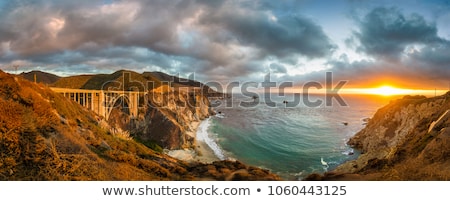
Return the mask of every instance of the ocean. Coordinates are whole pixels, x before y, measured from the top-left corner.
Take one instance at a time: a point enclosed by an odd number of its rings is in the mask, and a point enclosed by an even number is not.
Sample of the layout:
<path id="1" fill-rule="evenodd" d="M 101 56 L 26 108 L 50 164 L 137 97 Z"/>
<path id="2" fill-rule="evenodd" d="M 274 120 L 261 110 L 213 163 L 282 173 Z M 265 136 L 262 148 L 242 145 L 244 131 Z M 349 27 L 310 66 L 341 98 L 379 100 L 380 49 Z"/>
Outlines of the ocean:
<path id="1" fill-rule="evenodd" d="M 322 173 L 333 169 L 346 161 L 354 159 L 359 156 L 358 150 L 354 150 L 346 144 L 347 140 L 364 127 L 366 118 L 372 117 L 376 110 L 389 102 L 389 98 L 370 95 L 341 95 L 347 106 L 340 105 L 336 100 L 330 107 L 323 104 L 317 107 L 309 107 L 304 104 L 295 104 L 293 95 L 277 96 L 270 96 L 270 100 L 277 104 L 273 107 L 269 106 L 264 102 L 269 102 L 268 95 L 260 94 L 261 98 L 255 99 L 236 94 L 232 98 L 221 101 L 219 106 L 215 107 L 217 114 L 202 122 L 197 132 L 197 137 L 206 142 L 218 158 L 223 159 L 239 160 L 246 164 L 268 169 L 277 174 L 286 180 L 299 180 L 311 173 Z M 310 101 L 325 100 L 323 95 L 309 96 Z M 256 105 L 251 107 L 241 107 L 240 102 L 244 102 L 248 105 Z"/>

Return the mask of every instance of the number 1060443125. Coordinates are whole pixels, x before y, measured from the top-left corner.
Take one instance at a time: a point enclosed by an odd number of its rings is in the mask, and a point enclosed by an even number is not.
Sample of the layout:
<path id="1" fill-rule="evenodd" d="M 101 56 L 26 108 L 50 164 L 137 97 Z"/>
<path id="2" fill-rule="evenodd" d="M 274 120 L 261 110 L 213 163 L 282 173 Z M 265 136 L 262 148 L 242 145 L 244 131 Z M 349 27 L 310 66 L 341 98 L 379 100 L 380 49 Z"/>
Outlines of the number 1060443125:
<path id="1" fill-rule="evenodd" d="M 321 196 L 339 196 L 346 195 L 347 193 L 346 186 L 325 186 L 317 185 L 315 186 L 268 186 L 269 191 L 268 195 L 299 195 L 304 196 L 308 195 Z"/>

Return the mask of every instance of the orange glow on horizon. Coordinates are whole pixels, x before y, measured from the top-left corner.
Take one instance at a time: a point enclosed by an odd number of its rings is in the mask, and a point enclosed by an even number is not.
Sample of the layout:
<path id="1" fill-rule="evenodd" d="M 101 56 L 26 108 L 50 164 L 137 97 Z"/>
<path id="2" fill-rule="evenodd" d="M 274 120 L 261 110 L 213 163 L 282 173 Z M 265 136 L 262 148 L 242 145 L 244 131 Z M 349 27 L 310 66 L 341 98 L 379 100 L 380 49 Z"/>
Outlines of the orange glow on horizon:
<path id="1" fill-rule="evenodd" d="M 372 95 L 389 98 L 389 97 L 409 95 L 424 95 L 430 97 L 435 96 L 442 95 L 448 92 L 448 90 L 440 89 L 426 89 L 402 88 L 395 85 L 389 85 L 378 85 L 378 87 L 365 87 L 357 88 L 359 87 L 344 88 L 338 89 L 334 88 L 330 89 L 339 94 L 358 95 Z M 314 94 L 323 94 L 327 93 L 327 88 L 322 88 L 318 89 L 313 87 L 306 90 L 307 93 Z M 289 93 L 305 93 L 305 91 L 300 87 L 294 88 L 284 90 L 284 92 Z M 276 90 L 271 92 L 277 92 Z"/>
<path id="2" fill-rule="evenodd" d="M 377 88 L 373 88 L 365 89 L 364 93 L 370 94 L 386 96 L 399 95 L 403 95 L 410 94 L 414 92 L 414 90 L 408 89 L 404 89 L 392 87 L 388 85 L 385 85 Z"/>
<path id="3" fill-rule="evenodd" d="M 348 88 L 342 89 L 342 93 L 345 94 L 361 94 L 376 95 L 390 97 L 388 96 L 407 95 L 439 95 L 443 94 L 447 92 L 447 90 L 440 90 L 418 89 L 408 89 L 395 87 L 388 85 L 382 85 L 382 86 L 374 88 Z"/>

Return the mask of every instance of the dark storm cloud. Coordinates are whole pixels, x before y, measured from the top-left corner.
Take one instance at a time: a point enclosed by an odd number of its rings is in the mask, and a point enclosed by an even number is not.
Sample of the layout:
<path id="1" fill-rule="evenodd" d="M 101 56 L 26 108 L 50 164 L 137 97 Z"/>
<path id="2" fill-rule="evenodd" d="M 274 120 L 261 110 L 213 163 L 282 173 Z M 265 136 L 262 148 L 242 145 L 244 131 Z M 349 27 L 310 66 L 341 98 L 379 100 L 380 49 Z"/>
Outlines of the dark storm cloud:
<path id="1" fill-rule="evenodd" d="M 432 66 L 439 66 L 446 67 L 450 69 L 450 41 L 444 41 L 442 42 L 427 46 L 423 48 L 418 51 L 414 51 L 409 55 L 416 61 L 421 61 L 428 64 Z"/>
<path id="2" fill-rule="evenodd" d="M 201 16 L 200 23 L 207 26 L 213 27 L 212 31 L 217 32 L 227 32 L 238 41 L 243 44 L 262 49 L 263 56 L 272 55 L 283 57 L 298 53 L 304 56 L 311 58 L 325 57 L 331 53 L 335 47 L 323 31 L 321 27 L 309 19 L 299 15 L 287 15 L 277 16 L 271 15 L 264 11 L 246 10 L 237 8 L 233 9 L 225 9 L 217 11 L 211 11 Z"/>
<path id="3" fill-rule="evenodd" d="M 370 55 L 383 58 L 392 59 L 398 59 L 409 44 L 428 44 L 436 42 L 440 40 L 437 36 L 437 29 L 435 24 L 426 21 L 423 16 L 417 14 L 413 14 L 406 16 L 396 8 L 387 8 L 381 7 L 379 8 L 375 8 L 359 21 L 359 32 L 355 32 L 355 36 L 361 42 L 360 50 Z"/>
<path id="4" fill-rule="evenodd" d="M 442 42 L 429 45 L 419 50 L 412 50 L 408 55 L 409 59 L 405 61 L 405 64 L 411 66 L 415 70 L 419 71 L 424 74 L 428 75 L 432 79 L 436 79 L 448 81 L 450 76 L 450 41 L 442 41 Z"/>

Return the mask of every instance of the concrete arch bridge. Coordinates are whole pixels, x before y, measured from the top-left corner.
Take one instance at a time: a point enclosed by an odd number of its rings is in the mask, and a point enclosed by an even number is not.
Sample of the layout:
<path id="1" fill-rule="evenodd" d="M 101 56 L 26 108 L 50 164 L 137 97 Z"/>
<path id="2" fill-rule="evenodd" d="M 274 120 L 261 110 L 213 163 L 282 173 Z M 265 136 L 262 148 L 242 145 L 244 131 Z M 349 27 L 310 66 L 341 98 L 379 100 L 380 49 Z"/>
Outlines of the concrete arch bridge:
<path id="1" fill-rule="evenodd" d="M 115 91 L 97 90 L 81 89 L 59 88 L 51 88 L 53 91 L 61 94 L 67 98 L 76 102 L 92 111 L 108 120 L 112 110 L 117 106 L 118 101 L 122 101 L 123 106 L 127 106 L 131 116 L 135 118 L 138 114 L 139 104 L 139 99 L 145 96 L 146 94 L 145 92 L 125 91 Z"/>

